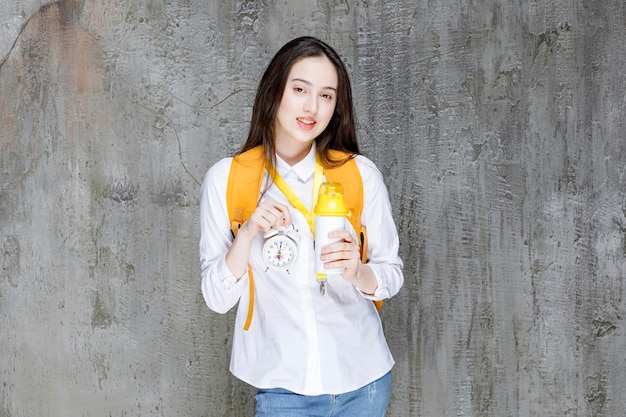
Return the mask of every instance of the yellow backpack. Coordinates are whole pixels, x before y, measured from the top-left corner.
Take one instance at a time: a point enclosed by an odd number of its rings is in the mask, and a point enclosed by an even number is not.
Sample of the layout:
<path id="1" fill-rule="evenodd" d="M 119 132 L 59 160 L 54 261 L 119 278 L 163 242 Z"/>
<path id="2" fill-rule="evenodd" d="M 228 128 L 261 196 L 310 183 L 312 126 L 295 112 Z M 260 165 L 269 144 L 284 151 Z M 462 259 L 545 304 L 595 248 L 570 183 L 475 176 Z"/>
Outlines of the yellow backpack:
<path id="1" fill-rule="evenodd" d="M 230 169 L 226 194 L 226 201 L 232 235 L 236 236 L 239 229 L 257 207 L 264 175 L 266 161 L 263 146 L 258 146 L 234 157 Z M 324 168 L 323 172 L 327 181 L 343 183 L 344 191 L 344 197 L 346 205 L 350 212 L 349 220 L 358 235 L 362 262 L 367 263 L 367 237 L 366 228 L 361 223 L 361 216 L 363 205 L 363 185 L 359 169 L 354 158 L 350 158 L 343 165 L 332 168 Z M 248 331 L 252 318 L 254 303 L 254 280 L 251 267 L 249 265 L 248 272 L 250 284 L 248 315 L 243 329 Z M 344 159 L 351 155 L 342 151 L 330 150 L 331 159 Z M 382 301 L 374 301 L 378 310 L 382 305 Z"/>

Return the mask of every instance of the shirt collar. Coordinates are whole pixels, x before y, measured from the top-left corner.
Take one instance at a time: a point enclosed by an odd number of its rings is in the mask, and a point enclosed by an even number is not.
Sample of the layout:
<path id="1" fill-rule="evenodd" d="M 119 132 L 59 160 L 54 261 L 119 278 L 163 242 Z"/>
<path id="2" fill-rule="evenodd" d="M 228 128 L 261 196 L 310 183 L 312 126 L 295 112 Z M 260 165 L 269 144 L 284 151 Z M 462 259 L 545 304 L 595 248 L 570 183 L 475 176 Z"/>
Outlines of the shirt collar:
<path id="1" fill-rule="evenodd" d="M 290 173 L 294 173 L 302 182 L 306 182 L 314 174 L 316 159 L 316 147 L 314 141 L 309 152 L 303 159 L 293 166 L 291 166 L 281 159 L 280 156 L 276 155 L 277 165 L 277 172 L 285 179 Z"/>

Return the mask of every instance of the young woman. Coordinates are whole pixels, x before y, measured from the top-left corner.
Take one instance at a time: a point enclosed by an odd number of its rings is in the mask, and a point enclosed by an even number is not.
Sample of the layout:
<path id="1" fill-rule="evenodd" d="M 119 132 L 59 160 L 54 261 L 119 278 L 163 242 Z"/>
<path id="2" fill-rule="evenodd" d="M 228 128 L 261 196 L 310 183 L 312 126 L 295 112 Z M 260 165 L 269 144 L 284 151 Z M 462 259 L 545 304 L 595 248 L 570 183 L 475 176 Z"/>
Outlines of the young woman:
<path id="1" fill-rule="evenodd" d="M 316 38 L 303 37 L 292 40 L 281 48 L 271 61 L 260 82 L 253 107 L 249 134 L 240 154 L 255 148 L 263 150 L 265 166 L 258 205 L 233 238 L 226 200 L 228 179 L 233 158 L 224 158 L 209 169 L 203 183 L 200 207 L 201 238 L 200 245 L 202 291 L 208 307 L 217 313 L 225 313 L 238 303 L 231 358 L 230 370 L 235 376 L 257 388 L 256 416 L 384 416 L 389 401 L 393 360 L 386 342 L 378 312 L 372 301 L 391 298 L 403 285 L 402 262 L 398 255 L 398 238 L 385 185 L 380 172 L 370 160 L 359 154 L 349 77 L 341 59 L 331 47 Z M 335 230 L 328 236 L 339 241 L 323 248 L 321 257 L 326 268 L 344 268 L 342 275 L 329 276 L 325 291 L 321 291 L 315 275 L 314 243 L 310 214 L 314 207 L 320 179 L 319 167 L 328 168 L 350 162 L 353 157 L 361 175 L 364 197 L 361 219 L 368 232 L 367 264 L 360 261 L 359 243 L 350 230 Z M 296 262 L 286 270 L 271 268 L 264 261 L 262 248 L 269 232 L 279 229 L 298 231 Z M 279 176 L 293 195 L 277 185 Z M 343 151 L 347 157 L 338 159 L 332 150 Z M 252 189 L 239 192 L 256 192 Z"/>

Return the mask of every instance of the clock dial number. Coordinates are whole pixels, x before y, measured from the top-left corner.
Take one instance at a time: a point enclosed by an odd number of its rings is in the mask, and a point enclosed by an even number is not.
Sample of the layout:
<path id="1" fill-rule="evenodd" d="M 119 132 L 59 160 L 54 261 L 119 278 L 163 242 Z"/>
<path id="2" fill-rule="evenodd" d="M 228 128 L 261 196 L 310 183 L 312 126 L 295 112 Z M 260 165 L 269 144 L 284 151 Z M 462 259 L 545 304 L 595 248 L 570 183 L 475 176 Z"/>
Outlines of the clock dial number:
<path id="1" fill-rule="evenodd" d="M 290 237 L 280 234 L 269 237 L 263 248 L 263 257 L 268 268 L 280 271 L 284 271 L 293 265 L 297 257 L 297 251 L 296 242 Z"/>
<path id="2" fill-rule="evenodd" d="M 293 256 L 293 252 L 291 248 L 282 241 L 278 241 L 268 249 L 268 256 L 273 264 L 277 266 L 283 266 L 287 264 L 291 260 Z"/>

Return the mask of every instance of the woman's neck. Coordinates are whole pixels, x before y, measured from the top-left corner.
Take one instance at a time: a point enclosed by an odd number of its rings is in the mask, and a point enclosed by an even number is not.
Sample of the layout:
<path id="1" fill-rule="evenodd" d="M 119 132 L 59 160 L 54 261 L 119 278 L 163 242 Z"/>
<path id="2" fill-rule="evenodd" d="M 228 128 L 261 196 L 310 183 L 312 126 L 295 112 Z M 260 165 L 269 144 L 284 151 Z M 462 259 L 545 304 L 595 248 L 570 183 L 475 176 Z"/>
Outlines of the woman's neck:
<path id="1" fill-rule="evenodd" d="M 303 146 L 296 147 L 292 145 L 286 146 L 281 147 L 276 144 L 276 152 L 278 156 L 291 166 L 295 165 L 306 157 L 311 149 L 312 143 L 308 144 L 302 144 Z"/>

